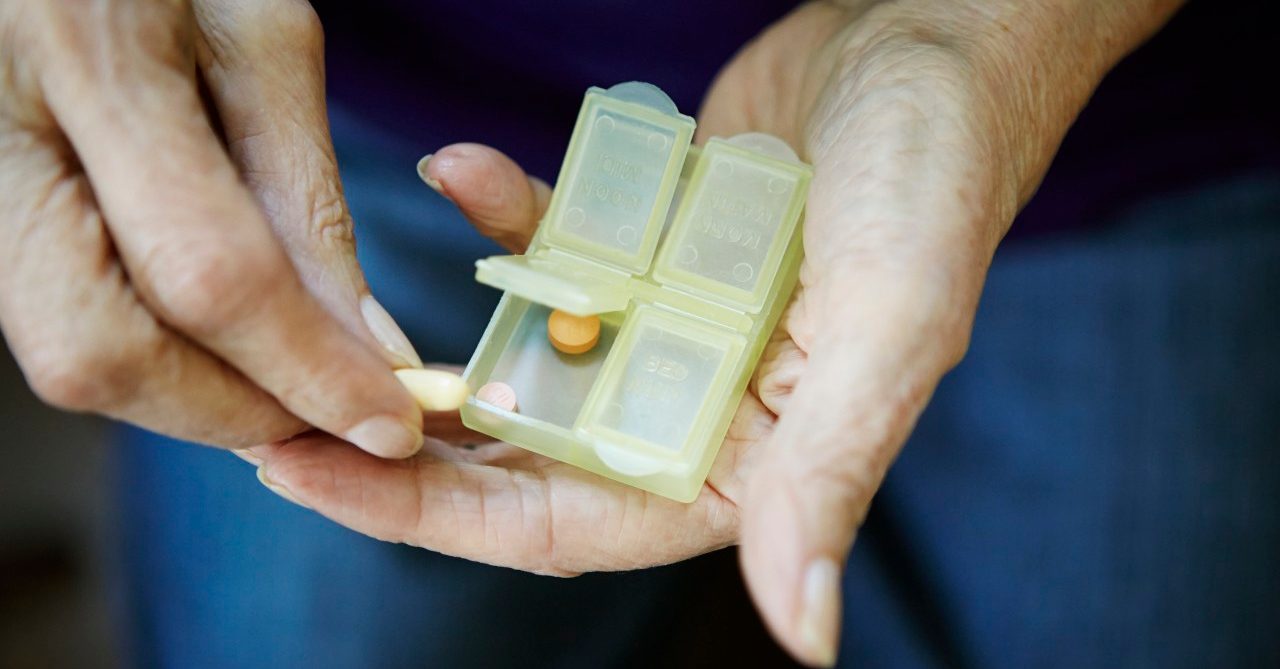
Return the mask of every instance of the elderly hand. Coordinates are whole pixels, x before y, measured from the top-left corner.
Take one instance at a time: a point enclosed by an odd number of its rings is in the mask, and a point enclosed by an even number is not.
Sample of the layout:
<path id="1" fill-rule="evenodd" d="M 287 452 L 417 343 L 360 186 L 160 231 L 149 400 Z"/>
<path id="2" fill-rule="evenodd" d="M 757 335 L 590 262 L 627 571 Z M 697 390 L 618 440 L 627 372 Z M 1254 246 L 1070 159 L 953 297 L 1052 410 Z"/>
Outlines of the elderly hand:
<path id="1" fill-rule="evenodd" d="M 263 462 L 262 474 L 275 489 L 347 526 L 375 536 L 491 563 L 551 574 L 634 568 L 664 563 L 741 542 L 743 566 L 752 591 L 774 633 L 797 657 L 817 665 L 834 662 L 839 623 L 841 567 L 873 495 L 941 376 L 962 358 L 991 254 L 1021 205 L 1034 190 L 1069 123 L 1107 69 L 1172 10 L 1172 3 L 1006 2 L 965 3 L 922 1 L 846 6 L 818 2 L 801 7 L 745 48 L 720 75 L 700 113 L 700 136 L 764 130 L 791 141 L 816 167 L 807 208 L 801 285 L 763 358 L 702 493 L 692 505 L 678 504 L 497 443 L 468 451 L 431 441 L 424 456 L 399 462 L 381 461 L 317 436 L 252 450 Z M 482 231 L 517 251 L 524 247 L 546 202 L 546 189 L 493 149 L 462 144 L 441 150 L 423 167 L 425 179 L 454 201 Z"/>
<path id="2" fill-rule="evenodd" d="M 340 187 L 324 107 L 322 35 L 314 12 L 304 0 L 234 0 L 81 2 L 0 0 L 0 328 L 35 392 L 48 403 L 68 409 L 100 413 L 186 440 L 235 448 L 270 442 L 316 427 L 381 456 L 402 457 L 416 453 L 422 440 L 422 415 L 391 369 L 422 364 L 390 317 L 370 296 L 354 254 L 352 227 Z"/>

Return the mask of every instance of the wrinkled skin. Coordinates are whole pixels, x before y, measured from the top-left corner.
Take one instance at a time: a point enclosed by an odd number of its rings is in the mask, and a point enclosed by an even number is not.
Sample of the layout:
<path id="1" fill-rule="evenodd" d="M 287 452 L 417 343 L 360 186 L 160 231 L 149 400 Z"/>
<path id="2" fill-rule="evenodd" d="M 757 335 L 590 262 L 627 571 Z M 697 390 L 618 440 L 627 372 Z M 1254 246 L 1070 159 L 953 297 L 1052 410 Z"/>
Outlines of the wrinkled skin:
<path id="1" fill-rule="evenodd" d="M 699 138 L 763 130 L 788 140 L 816 169 L 808 203 L 800 286 L 766 352 L 703 490 L 694 504 L 677 504 L 500 443 L 457 448 L 476 439 L 450 415 L 428 416 L 425 448 L 409 460 L 380 459 L 329 435 L 343 433 L 255 376 L 253 366 L 229 354 L 205 361 L 223 349 L 199 336 L 227 329 L 221 320 L 185 325 L 148 286 L 118 286 L 134 309 L 201 342 L 201 374 L 168 372 L 169 377 L 201 378 L 221 369 L 217 390 L 261 411 L 266 429 L 211 413 L 207 394 L 178 395 L 163 412 L 154 386 L 134 393 L 128 410 L 66 399 L 56 389 L 76 368 L 32 380 L 53 402 L 106 413 L 179 435 L 227 445 L 272 441 L 240 452 L 272 490 L 360 532 L 484 562 L 555 575 L 660 565 L 740 542 L 746 580 L 772 631 L 795 656 L 814 665 L 833 662 L 839 621 L 839 571 L 873 495 L 941 376 L 963 356 L 988 263 L 1017 210 L 1033 192 L 1066 129 L 1104 72 L 1172 12 L 1176 2 L 1091 3 L 1062 0 L 1033 7 L 1014 2 L 807 3 L 746 46 L 721 73 L 699 114 Z M 349 251 L 349 218 L 342 203 L 315 76 L 296 76 L 299 62 L 317 68 L 315 54 L 298 55 L 265 30 L 225 30 L 229 52 L 265 41 L 275 48 L 252 52 L 255 65 L 206 75 L 230 148 L 230 165 L 218 164 L 215 174 L 237 168 L 307 289 L 353 338 L 350 349 L 374 350 L 350 305 L 365 290 Z M 516 252 L 524 249 L 549 198 L 549 189 L 492 147 L 456 145 L 437 151 L 421 170 L 483 232 Z M 247 2 L 196 3 L 201 28 L 268 24 L 273 10 L 297 3 L 265 2 L 246 17 Z M 94 159 L 68 132 L 112 224 L 113 211 L 127 211 L 100 194 Z M 20 360 L 40 359 L 40 345 L 28 343 L 9 319 L 3 321 Z M 45 146 L 45 159 L 61 173 L 77 170 L 63 144 Z M 0 320 L 20 297 L 0 283 Z M 118 264 L 130 267 L 128 244 L 119 244 Z M 179 166 L 182 173 L 209 172 L 204 163 Z M 212 302 L 224 285 L 213 285 L 198 306 Z M 322 428 L 286 440 L 301 424 Z M 0 187 L 17 178 L 0 164 Z M 320 39 L 307 23 L 302 44 Z M 266 339 L 232 329 L 248 344 Z M 11 71 L 1 86 L 20 87 Z M 249 108 L 262 110 L 262 118 L 244 118 Z M 0 118 L 25 118 L 0 108 Z"/>
<path id="2" fill-rule="evenodd" d="M 54 406 L 103 414 L 186 440 L 240 448 L 290 436 L 313 426 L 343 436 L 380 456 L 403 457 L 418 451 L 423 417 L 390 368 L 416 361 L 384 349 L 361 315 L 369 291 L 354 255 L 353 229 L 340 188 L 324 108 L 321 34 L 314 12 L 301 0 L 97 1 L 0 0 L 0 268 L 0 328 L 35 392 Z M 380 417 L 383 428 L 360 428 L 366 419 Z"/>

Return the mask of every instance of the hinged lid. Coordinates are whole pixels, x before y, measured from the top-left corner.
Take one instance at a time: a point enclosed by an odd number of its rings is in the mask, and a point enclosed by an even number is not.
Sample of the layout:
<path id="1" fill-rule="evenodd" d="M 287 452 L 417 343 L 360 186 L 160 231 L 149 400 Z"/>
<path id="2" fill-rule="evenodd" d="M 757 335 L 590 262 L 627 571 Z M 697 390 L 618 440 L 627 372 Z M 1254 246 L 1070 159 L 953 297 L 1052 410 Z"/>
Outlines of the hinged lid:
<path id="1" fill-rule="evenodd" d="M 651 263 L 685 159 L 695 125 L 693 119 L 678 112 L 673 102 L 660 90 L 649 84 L 629 82 L 606 89 L 592 88 L 586 94 L 548 210 L 539 229 L 539 242 L 640 275 L 646 272 Z"/>
<path id="2" fill-rule="evenodd" d="M 662 284 L 752 313 L 760 311 L 803 211 L 811 172 L 784 142 L 771 136 L 750 132 L 727 140 L 712 138 L 702 151 L 655 265 L 654 276 Z"/>
<path id="3" fill-rule="evenodd" d="M 544 305 L 576 315 L 583 316 L 621 310 L 627 307 L 631 294 L 627 287 L 629 277 L 625 273 L 583 261 L 565 253 L 559 253 L 553 249 L 531 255 L 509 256 L 495 256 L 478 261 L 476 278 L 480 282 Z"/>

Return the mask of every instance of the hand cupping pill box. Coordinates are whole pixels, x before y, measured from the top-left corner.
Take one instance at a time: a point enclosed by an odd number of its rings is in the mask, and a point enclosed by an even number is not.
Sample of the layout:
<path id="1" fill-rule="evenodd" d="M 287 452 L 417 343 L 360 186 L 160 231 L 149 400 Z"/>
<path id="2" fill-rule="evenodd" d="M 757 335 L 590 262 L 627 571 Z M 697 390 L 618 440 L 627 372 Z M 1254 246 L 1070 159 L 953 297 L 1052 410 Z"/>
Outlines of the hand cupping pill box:
<path id="1" fill-rule="evenodd" d="M 471 395 L 461 409 L 463 422 L 474 430 L 629 485 L 686 503 L 696 499 L 760 356 L 794 288 L 801 258 L 800 224 L 812 170 L 781 139 L 757 133 L 710 139 L 703 148 L 690 146 L 695 126 L 658 87 L 632 82 L 587 91 L 548 210 L 525 255 L 486 258 L 477 263 L 477 280 L 505 292 L 463 376 L 471 389 L 500 388 L 519 401 L 484 401 L 492 391 Z"/>

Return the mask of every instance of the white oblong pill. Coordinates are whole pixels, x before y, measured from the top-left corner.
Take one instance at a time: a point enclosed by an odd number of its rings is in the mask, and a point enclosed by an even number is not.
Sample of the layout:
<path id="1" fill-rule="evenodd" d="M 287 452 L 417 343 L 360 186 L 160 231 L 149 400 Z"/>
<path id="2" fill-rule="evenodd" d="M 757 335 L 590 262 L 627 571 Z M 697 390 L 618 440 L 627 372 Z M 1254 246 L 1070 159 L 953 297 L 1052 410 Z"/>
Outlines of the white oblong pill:
<path id="1" fill-rule="evenodd" d="M 396 370 L 394 372 L 400 381 L 413 396 L 423 411 L 456 411 L 465 401 L 468 394 L 467 383 L 459 376 L 447 371 L 432 369 L 415 369 L 410 368 Z"/>

